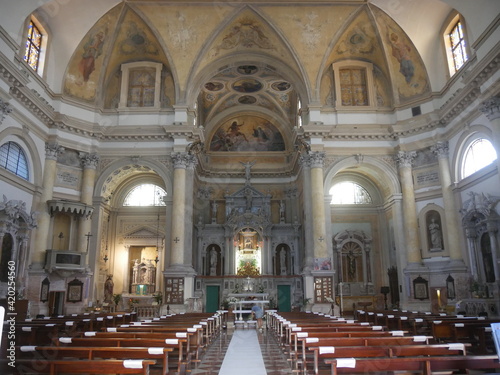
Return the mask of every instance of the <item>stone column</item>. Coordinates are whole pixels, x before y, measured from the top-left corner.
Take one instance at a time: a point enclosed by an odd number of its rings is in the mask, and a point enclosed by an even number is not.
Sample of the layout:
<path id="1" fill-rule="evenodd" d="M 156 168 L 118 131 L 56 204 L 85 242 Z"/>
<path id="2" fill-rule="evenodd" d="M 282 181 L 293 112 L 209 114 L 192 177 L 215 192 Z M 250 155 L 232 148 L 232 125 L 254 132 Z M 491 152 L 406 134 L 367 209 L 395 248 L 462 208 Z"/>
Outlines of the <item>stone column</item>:
<path id="1" fill-rule="evenodd" d="M 184 222 L 185 226 L 184 233 L 184 264 L 189 267 L 193 268 L 193 221 L 194 183 L 194 169 L 197 163 L 197 159 L 194 155 L 188 154 L 186 156 L 186 174 L 184 190 L 185 190 L 185 213 Z"/>
<path id="2" fill-rule="evenodd" d="M 43 268 L 45 260 L 46 251 L 49 246 L 48 241 L 49 237 L 50 215 L 48 211 L 47 202 L 53 198 L 53 192 L 57 169 L 57 156 L 63 152 L 64 152 L 64 148 L 55 143 L 46 143 L 45 148 L 46 155 L 43 178 L 43 184 L 40 198 L 37 209 L 38 212 L 34 246 L 35 246 L 35 250 L 32 259 L 33 268 Z"/>
<path id="3" fill-rule="evenodd" d="M 463 264 L 463 258 L 461 250 L 460 239 L 462 238 L 458 229 L 461 225 L 457 219 L 459 216 L 456 208 L 452 185 L 448 154 L 449 154 L 448 142 L 437 142 L 436 146 L 431 147 L 431 151 L 437 156 L 438 160 L 443 199 L 446 227 L 444 231 L 447 239 L 448 250 L 451 262 L 459 263 Z"/>
<path id="4" fill-rule="evenodd" d="M 304 215 L 303 219 L 304 227 L 304 234 L 305 248 L 303 264 L 303 273 L 310 273 L 313 268 L 313 257 L 314 259 L 313 246 L 312 216 L 311 183 L 311 159 L 309 155 L 305 154 L 301 156 L 299 161 L 302 167 L 303 179 L 303 195 Z"/>
<path id="5" fill-rule="evenodd" d="M 480 110 L 490 121 L 492 126 L 493 140 L 493 145 L 495 148 L 497 155 L 497 160 L 496 160 L 499 179 L 500 177 L 500 97 L 496 96 L 489 99 L 482 103 Z"/>
<path id="6" fill-rule="evenodd" d="M 88 206 L 92 206 L 93 202 L 93 195 L 97 165 L 99 161 L 99 157 L 95 154 L 80 153 L 80 158 L 83 165 L 83 172 L 81 192 L 81 197 L 80 202 Z M 83 252 L 87 252 L 87 242 L 91 239 L 87 237 L 91 231 L 91 219 L 87 215 L 79 219 L 78 235 L 77 242 L 77 251 Z"/>
<path id="7" fill-rule="evenodd" d="M 496 282 L 500 281 L 500 273 L 498 269 L 498 255 L 497 251 L 498 247 L 497 235 L 498 229 L 497 223 L 494 221 L 487 221 L 487 229 L 490 240 L 490 247 L 492 256 L 494 273 Z"/>
<path id="8" fill-rule="evenodd" d="M 477 256 L 477 250 L 476 246 L 477 234 L 476 230 L 473 228 L 465 228 L 466 235 L 467 239 L 470 258 L 470 269 L 471 275 L 474 279 L 478 279 L 480 269 L 479 266 Z"/>
<path id="9" fill-rule="evenodd" d="M 174 167 L 173 197 L 172 218 L 171 251 L 170 266 L 174 268 L 184 268 L 186 260 L 186 243 L 191 244 L 191 240 L 186 242 L 186 222 L 188 219 L 192 225 L 192 208 L 188 209 L 186 200 L 188 191 L 192 191 L 192 186 L 187 189 L 187 168 L 193 168 L 195 161 L 193 156 L 186 153 L 177 153 L 172 156 Z M 191 260 L 188 265 L 190 268 Z"/>
<path id="10" fill-rule="evenodd" d="M 421 264 L 420 244 L 418 234 L 417 214 L 416 207 L 414 189 L 412 175 L 412 163 L 416 155 L 416 151 L 408 152 L 399 151 L 396 157 L 396 161 L 398 164 L 402 189 L 403 205 L 404 230 L 406 241 L 408 267 L 416 266 Z"/>
<path id="11" fill-rule="evenodd" d="M 329 257 L 327 250 L 325 215 L 324 199 L 323 176 L 323 166 L 325 155 L 323 152 L 313 152 L 310 154 L 311 158 L 311 183 L 312 205 L 313 238 L 314 250 L 314 258 L 324 258 Z"/>

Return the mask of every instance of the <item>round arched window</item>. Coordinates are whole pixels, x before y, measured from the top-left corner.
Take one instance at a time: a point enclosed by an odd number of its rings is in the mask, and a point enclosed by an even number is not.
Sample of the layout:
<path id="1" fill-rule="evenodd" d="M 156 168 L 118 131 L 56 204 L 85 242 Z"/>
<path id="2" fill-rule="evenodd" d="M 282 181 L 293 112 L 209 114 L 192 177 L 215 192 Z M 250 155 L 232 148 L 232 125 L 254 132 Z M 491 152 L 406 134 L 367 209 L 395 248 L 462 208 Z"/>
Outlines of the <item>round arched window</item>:
<path id="1" fill-rule="evenodd" d="M 462 165 L 461 174 L 462 179 L 467 177 L 489 165 L 497 159 L 497 155 L 495 150 L 492 144 L 488 139 L 482 138 L 477 138 L 469 144 L 464 154 Z"/>

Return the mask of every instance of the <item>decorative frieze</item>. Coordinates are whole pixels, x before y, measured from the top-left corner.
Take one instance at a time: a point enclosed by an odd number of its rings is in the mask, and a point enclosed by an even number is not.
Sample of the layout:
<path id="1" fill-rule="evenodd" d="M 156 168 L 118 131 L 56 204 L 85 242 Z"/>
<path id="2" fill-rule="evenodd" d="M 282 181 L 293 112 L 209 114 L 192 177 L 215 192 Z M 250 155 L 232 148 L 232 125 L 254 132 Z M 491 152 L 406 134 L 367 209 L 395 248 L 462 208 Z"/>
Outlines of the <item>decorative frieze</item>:
<path id="1" fill-rule="evenodd" d="M 500 97 L 495 96 L 490 98 L 482 103 L 481 107 L 478 109 L 491 121 L 492 121 L 499 118 L 500 116 Z"/>
<path id="2" fill-rule="evenodd" d="M 8 102 L 4 102 L 0 97 L 0 124 L 2 124 L 2 123 L 5 118 L 5 117 L 11 113 L 13 109 Z"/>

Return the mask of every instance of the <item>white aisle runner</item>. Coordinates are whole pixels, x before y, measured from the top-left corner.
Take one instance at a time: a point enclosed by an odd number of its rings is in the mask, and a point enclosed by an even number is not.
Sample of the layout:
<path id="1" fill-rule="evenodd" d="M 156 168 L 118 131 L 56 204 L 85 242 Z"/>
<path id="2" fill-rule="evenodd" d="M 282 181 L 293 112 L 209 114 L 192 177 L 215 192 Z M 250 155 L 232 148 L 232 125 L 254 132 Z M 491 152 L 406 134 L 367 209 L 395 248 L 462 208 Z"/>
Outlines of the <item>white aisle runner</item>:
<path id="1" fill-rule="evenodd" d="M 258 342 L 256 330 L 250 329 L 235 329 L 218 375 L 266 375 L 266 371 L 259 342 Z"/>

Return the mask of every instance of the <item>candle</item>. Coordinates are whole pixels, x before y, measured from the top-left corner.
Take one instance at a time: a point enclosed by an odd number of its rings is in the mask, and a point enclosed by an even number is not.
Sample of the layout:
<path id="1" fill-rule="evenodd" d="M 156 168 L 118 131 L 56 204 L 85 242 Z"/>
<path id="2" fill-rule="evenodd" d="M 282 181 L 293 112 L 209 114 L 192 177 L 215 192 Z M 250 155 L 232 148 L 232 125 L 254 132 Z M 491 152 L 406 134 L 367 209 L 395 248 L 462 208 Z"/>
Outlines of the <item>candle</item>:
<path id="1" fill-rule="evenodd" d="M 440 289 L 437 289 L 437 295 L 438 303 L 438 307 L 441 308 L 440 292 Z"/>

